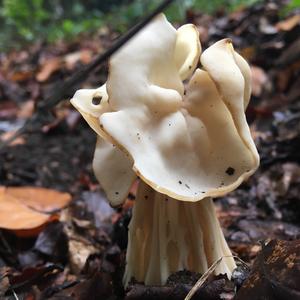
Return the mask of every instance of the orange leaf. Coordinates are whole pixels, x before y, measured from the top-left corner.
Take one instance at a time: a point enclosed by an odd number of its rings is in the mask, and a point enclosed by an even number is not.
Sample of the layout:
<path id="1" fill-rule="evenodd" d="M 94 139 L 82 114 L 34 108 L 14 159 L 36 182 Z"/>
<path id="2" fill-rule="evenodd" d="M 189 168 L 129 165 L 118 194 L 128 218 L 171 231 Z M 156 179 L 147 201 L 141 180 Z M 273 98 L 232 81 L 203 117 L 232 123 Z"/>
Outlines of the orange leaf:
<path id="1" fill-rule="evenodd" d="M 4 132 L 3 134 L 0 134 L 0 141 L 4 142 L 8 140 L 14 136 L 16 132 L 15 130 L 13 131 Z M 25 139 L 22 137 L 17 137 L 17 138 L 13 140 L 13 141 L 9 143 L 9 146 L 21 145 L 25 144 Z"/>
<path id="2" fill-rule="evenodd" d="M 92 59 L 92 51 L 85 49 L 79 51 L 67 54 L 64 58 L 65 63 L 68 70 L 73 70 L 76 64 L 76 63 L 80 61 L 81 63 L 86 64 L 90 63 Z"/>
<path id="3" fill-rule="evenodd" d="M 252 94 L 256 96 L 260 96 L 262 92 L 264 87 L 266 84 L 268 80 L 268 77 L 264 70 L 262 68 L 252 65 L 251 64 L 252 82 Z"/>
<path id="4" fill-rule="evenodd" d="M 6 229 L 15 230 L 36 228 L 47 222 L 50 216 L 45 214 L 34 211 L 29 208 L 21 203 L 13 197 L 5 194 L 6 193 L 0 193 L 0 227 Z"/>
<path id="5" fill-rule="evenodd" d="M 70 202 L 71 198 L 70 194 L 66 193 L 62 193 L 57 191 L 43 188 L 29 187 L 0 187 L 0 228 L 12 230 L 18 235 L 23 237 L 30 236 L 36 236 L 43 228 L 45 224 L 52 221 L 58 217 L 55 215 L 45 214 L 63 208 Z"/>
<path id="6" fill-rule="evenodd" d="M 27 81 L 25 80 L 31 79 L 31 78 L 33 74 L 32 70 L 23 70 L 25 71 L 20 70 L 22 71 L 17 71 L 10 75 L 9 78 L 10 80 L 18 82 Z"/>
<path id="7" fill-rule="evenodd" d="M 34 111 L 34 101 L 32 100 L 28 100 L 21 104 L 20 110 L 17 113 L 17 117 L 23 119 L 25 119 L 31 117 Z"/>
<path id="8" fill-rule="evenodd" d="M 294 27 L 300 23 L 300 14 L 297 14 L 287 19 L 277 23 L 276 26 L 277 29 L 280 30 L 285 31 L 289 31 L 293 29 Z"/>
<path id="9" fill-rule="evenodd" d="M 59 70 L 62 64 L 62 62 L 60 58 L 55 57 L 46 61 L 43 65 L 41 69 L 36 76 L 37 81 L 42 82 L 46 81 L 53 73 Z"/>
<path id="10" fill-rule="evenodd" d="M 59 220 L 59 216 L 56 214 L 54 215 L 50 215 L 49 218 L 46 223 L 44 223 L 37 227 L 29 229 L 23 229 L 13 230 L 14 234 L 19 237 L 23 238 L 27 238 L 34 237 L 38 236 L 40 232 L 42 232 L 47 224 Z"/>
<path id="11" fill-rule="evenodd" d="M 5 193 L 16 198 L 23 204 L 30 208 L 34 209 L 41 212 L 52 212 L 56 210 L 60 209 L 66 206 L 71 200 L 71 195 L 68 193 L 64 193 L 49 189 L 36 187 L 5 187 Z"/>

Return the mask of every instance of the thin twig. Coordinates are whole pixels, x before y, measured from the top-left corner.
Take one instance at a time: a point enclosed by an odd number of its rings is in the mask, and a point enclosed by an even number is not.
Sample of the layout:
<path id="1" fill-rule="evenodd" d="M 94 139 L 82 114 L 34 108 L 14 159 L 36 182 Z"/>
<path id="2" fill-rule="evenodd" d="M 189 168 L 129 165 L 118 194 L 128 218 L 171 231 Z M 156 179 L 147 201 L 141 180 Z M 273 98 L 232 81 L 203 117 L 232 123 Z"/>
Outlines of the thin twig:
<path id="1" fill-rule="evenodd" d="M 61 101 L 61 95 L 72 88 L 76 84 L 85 80 L 87 75 L 98 66 L 104 62 L 119 49 L 137 33 L 144 27 L 158 14 L 175 0 L 165 0 L 152 12 L 147 16 L 139 23 L 132 27 L 127 33 L 122 36 L 107 50 L 103 54 L 99 55 L 96 59 L 84 68 L 72 76 L 52 93 L 39 108 L 44 109 L 51 108 L 57 104 Z"/>
<path id="2" fill-rule="evenodd" d="M 28 132 L 28 128 L 32 123 L 32 119 L 38 118 L 38 115 L 51 108 L 58 104 L 62 99 L 64 94 L 69 91 L 70 92 L 74 87 L 76 85 L 84 81 L 87 77 L 87 75 L 97 67 L 103 63 L 112 55 L 118 50 L 136 34 L 150 22 L 155 16 L 161 12 L 175 0 L 165 0 L 139 23 L 132 27 L 127 33 L 122 36 L 107 50 L 103 53 L 99 55 L 96 59 L 76 73 L 56 88 L 53 93 L 38 105 L 36 113 L 25 123 L 23 127 L 18 130 L 9 140 L 0 143 L 0 150 L 8 145 L 18 137 L 23 134 Z"/>
<path id="3" fill-rule="evenodd" d="M 212 264 L 208 269 L 199 279 L 192 288 L 187 295 L 184 300 L 190 300 L 201 286 L 202 286 L 209 276 L 214 272 L 216 268 L 221 262 L 224 258 L 228 258 L 231 257 L 238 260 L 244 265 L 248 267 L 248 265 L 241 259 L 237 256 L 229 255 L 225 256 L 223 256 L 221 257 Z"/>
<path id="4" fill-rule="evenodd" d="M 17 295 L 13 289 L 12 291 L 13 295 L 16 300 L 20 300 L 19 299 Z"/>

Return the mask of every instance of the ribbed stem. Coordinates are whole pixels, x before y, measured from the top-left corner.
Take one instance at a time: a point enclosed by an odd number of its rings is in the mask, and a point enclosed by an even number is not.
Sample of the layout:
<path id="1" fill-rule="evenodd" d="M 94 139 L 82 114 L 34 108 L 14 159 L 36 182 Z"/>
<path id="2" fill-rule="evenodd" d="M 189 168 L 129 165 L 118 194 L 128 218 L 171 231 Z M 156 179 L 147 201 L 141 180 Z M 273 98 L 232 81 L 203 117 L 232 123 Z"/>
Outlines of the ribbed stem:
<path id="1" fill-rule="evenodd" d="M 231 255 L 231 252 L 226 242 L 215 212 L 214 204 L 211 198 L 206 198 L 195 203 L 179 201 L 168 197 L 155 191 L 149 186 L 141 181 L 139 186 L 135 205 L 133 209 L 133 215 L 129 227 L 128 243 L 126 259 L 127 263 L 123 280 L 125 285 L 133 278 L 148 285 L 161 285 L 165 284 L 168 277 L 173 273 L 184 269 L 196 272 L 203 273 L 217 260 L 221 257 Z M 223 259 L 216 269 L 215 274 L 226 273 L 230 279 L 233 270 L 236 266 L 233 258 L 226 258 Z"/>

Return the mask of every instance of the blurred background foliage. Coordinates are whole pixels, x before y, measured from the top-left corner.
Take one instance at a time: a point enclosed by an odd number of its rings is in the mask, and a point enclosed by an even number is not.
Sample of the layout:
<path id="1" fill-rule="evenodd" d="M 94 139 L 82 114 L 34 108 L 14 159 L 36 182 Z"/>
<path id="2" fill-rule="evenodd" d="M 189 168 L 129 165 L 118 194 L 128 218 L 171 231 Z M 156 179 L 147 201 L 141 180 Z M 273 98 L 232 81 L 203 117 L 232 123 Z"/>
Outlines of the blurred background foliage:
<path id="1" fill-rule="evenodd" d="M 121 33 L 161 2 L 161 0 L 63 0 L 0 0 L 0 24 L 1 28 L 0 37 L 0 50 L 16 48 L 38 41 L 53 43 L 58 40 L 72 40 L 83 32 L 88 33 L 93 33 L 103 26 L 108 26 L 112 29 Z M 174 22 L 184 21 L 186 10 L 191 9 L 211 14 L 220 10 L 231 11 L 236 9 L 241 6 L 250 5 L 260 0 L 178 0 L 166 12 L 169 19 Z M 300 0 L 291 0 L 286 10 L 295 8 L 300 6 Z"/>

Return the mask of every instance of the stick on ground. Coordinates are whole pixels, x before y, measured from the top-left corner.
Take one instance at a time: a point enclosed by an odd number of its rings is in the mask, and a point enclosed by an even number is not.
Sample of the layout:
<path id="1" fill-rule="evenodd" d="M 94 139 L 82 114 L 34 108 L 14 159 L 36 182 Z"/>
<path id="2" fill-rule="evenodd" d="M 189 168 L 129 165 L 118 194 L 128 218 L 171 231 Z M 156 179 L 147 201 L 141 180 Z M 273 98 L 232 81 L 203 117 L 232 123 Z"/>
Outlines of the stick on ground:
<path id="1" fill-rule="evenodd" d="M 34 120 L 39 119 L 39 115 L 43 114 L 63 100 L 63 95 L 67 92 L 71 92 L 78 84 L 83 82 L 87 77 L 88 74 L 103 63 L 112 55 L 118 50 L 153 19 L 156 15 L 162 12 L 165 8 L 171 4 L 175 0 L 165 0 L 155 9 L 140 22 L 131 28 L 127 33 L 122 36 L 107 50 L 103 53 L 98 56 L 89 64 L 73 75 L 64 82 L 59 86 L 47 97 L 38 105 L 36 111 L 31 118 L 26 121 L 26 122 L 12 137 L 5 141 L 0 143 L 0 150 L 7 146 L 19 136 L 31 132 L 29 129 L 33 127 Z"/>

